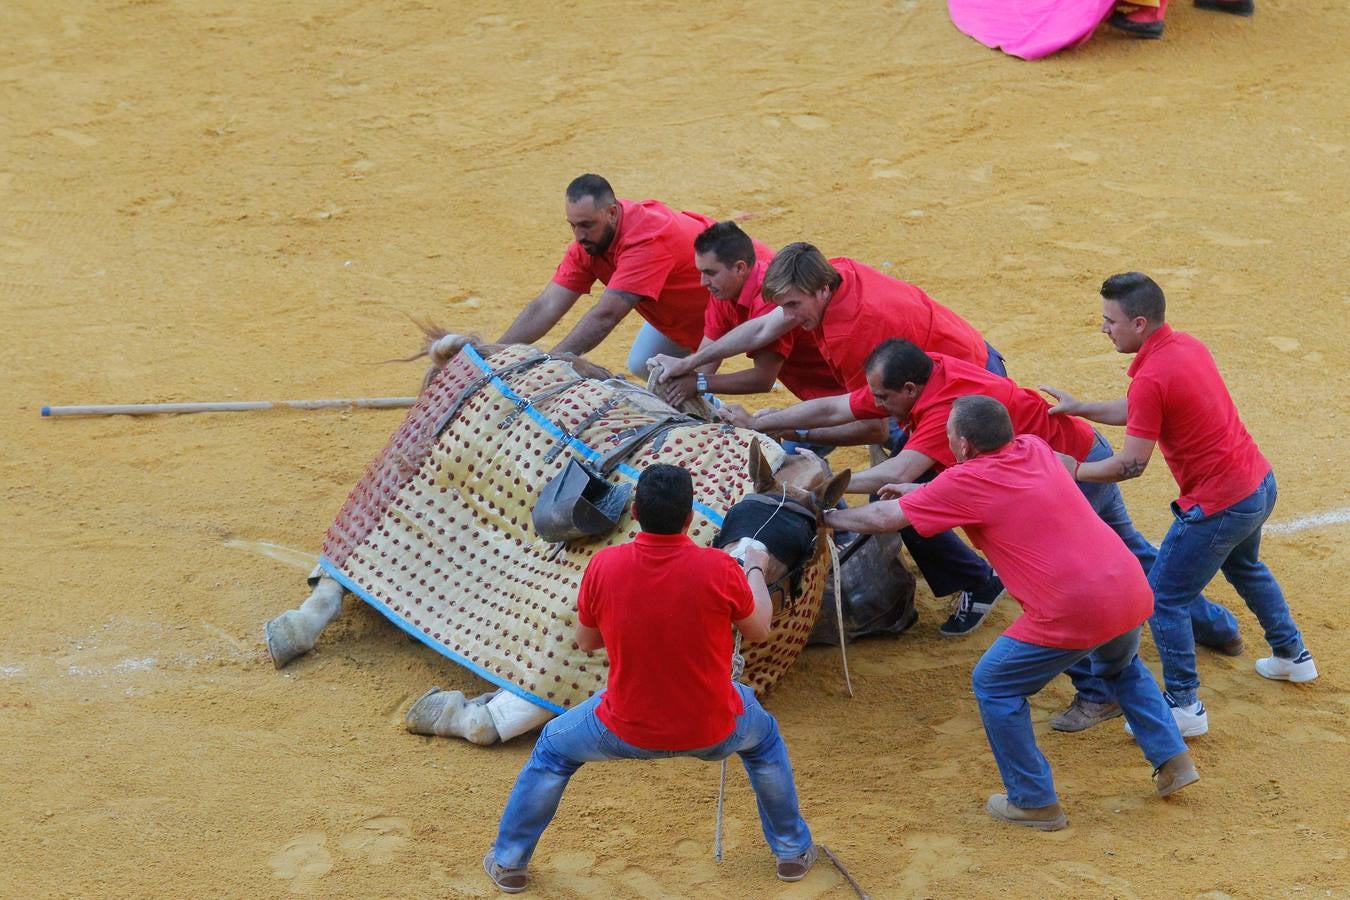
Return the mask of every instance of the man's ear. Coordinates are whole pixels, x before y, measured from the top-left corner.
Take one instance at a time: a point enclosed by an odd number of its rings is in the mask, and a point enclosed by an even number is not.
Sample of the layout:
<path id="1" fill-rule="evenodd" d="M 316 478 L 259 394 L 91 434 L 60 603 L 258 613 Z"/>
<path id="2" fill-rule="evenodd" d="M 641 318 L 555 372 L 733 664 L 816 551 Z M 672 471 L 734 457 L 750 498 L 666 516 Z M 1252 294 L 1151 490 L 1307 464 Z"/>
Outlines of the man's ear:
<path id="1" fill-rule="evenodd" d="M 846 469 L 832 477 L 818 494 L 819 502 L 818 514 L 826 509 L 835 507 L 846 492 L 851 478 L 851 469 Z"/>
<path id="2" fill-rule="evenodd" d="M 758 439 L 753 439 L 749 448 L 748 467 L 748 472 L 751 478 L 754 492 L 759 493 L 769 493 L 774 492 L 776 485 L 772 470 L 768 462 L 764 458 Z"/>

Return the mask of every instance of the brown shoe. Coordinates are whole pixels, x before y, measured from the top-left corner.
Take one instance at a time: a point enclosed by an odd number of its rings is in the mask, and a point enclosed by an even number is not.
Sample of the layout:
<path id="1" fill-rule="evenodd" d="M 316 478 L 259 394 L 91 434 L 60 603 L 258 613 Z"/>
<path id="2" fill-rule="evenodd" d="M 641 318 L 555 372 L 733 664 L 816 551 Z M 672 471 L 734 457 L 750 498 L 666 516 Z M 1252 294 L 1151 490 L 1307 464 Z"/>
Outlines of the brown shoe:
<path id="1" fill-rule="evenodd" d="M 986 811 L 995 818 L 1009 824 L 1024 826 L 1046 831 L 1060 830 L 1068 826 L 1067 817 L 1059 804 L 1055 803 L 1048 806 L 1031 808 L 1023 808 L 1012 805 L 1005 794 L 995 794 L 990 797 L 986 805 Z"/>
<path id="2" fill-rule="evenodd" d="M 1240 634 L 1237 637 L 1223 644 L 1209 645 L 1210 649 L 1222 655 L 1232 657 L 1239 657 L 1243 655 L 1245 651 L 1245 643 Z"/>
<path id="3" fill-rule="evenodd" d="M 1081 694 L 1076 694 L 1070 705 L 1063 711 L 1050 720 L 1051 729 L 1062 732 L 1077 732 L 1085 730 L 1097 724 L 1122 715 L 1122 711 L 1118 703 L 1111 701 L 1101 703 L 1085 700 Z"/>
<path id="4" fill-rule="evenodd" d="M 1154 772 L 1156 793 L 1160 797 L 1165 797 L 1199 780 L 1200 776 L 1190 756 L 1189 751 L 1183 751 L 1167 761 Z"/>
<path id="5" fill-rule="evenodd" d="M 511 868 L 504 867 L 495 862 L 494 853 L 490 848 L 483 860 L 483 867 L 488 876 L 502 892 L 511 894 L 523 892 L 526 888 L 528 881 L 527 869 L 525 867 Z"/>
<path id="6" fill-rule="evenodd" d="M 794 857 L 778 860 L 776 870 L 778 879 L 785 882 L 794 882 L 802 880 L 809 871 L 818 856 L 818 848 L 813 844 L 806 852 Z"/>

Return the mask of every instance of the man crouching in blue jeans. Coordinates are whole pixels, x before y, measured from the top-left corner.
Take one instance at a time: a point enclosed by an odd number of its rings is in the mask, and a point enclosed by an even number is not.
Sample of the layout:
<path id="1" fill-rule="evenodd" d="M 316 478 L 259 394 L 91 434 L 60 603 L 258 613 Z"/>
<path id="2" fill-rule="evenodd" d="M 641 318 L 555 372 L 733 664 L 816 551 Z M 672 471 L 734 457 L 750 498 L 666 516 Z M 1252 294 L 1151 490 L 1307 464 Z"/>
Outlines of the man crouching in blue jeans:
<path id="1" fill-rule="evenodd" d="M 526 889 L 528 863 L 541 836 L 555 814 L 570 777 L 586 762 L 619 759 L 657 759 L 684 755 L 714 761 L 739 753 L 756 796 L 763 832 L 777 860 L 777 877 L 796 882 L 806 875 L 818 854 L 809 829 L 800 814 L 788 754 L 774 718 L 760 705 L 751 689 L 732 681 L 733 623 L 747 642 L 763 641 L 770 633 L 772 606 L 763 576 L 764 552 L 747 550 L 743 570 L 723 551 L 696 546 L 686 534 L 693 518 L 691 475 L 682 467 L 658 464 L 641 472 L 632 512 L 642 528 L 634 542 L 601 550 L 592 559 L 580 584 L 576 644 L 585 651 L 607 648 L 610 665 L 606 689 L 546 724 L 508 799 L 495 842 L 484 858 L 484 868 L 500 890 L 512 894 Z"/>

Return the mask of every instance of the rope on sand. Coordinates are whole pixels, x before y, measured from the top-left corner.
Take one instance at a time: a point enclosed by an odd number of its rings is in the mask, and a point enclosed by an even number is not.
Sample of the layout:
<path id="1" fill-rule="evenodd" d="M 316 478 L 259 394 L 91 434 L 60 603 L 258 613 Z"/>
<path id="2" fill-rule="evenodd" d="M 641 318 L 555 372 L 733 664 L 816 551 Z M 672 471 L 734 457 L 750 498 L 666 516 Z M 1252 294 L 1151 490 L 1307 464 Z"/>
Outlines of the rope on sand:
<path id="1" fill-rule="evenodd" d="M 161 403 L 58 406 L 41 406 L 41 416 L 50 417 L 173 414 L 207 412 L 227 412 L 263 410 L 282 407 L 305 410 L 341 407 L 376 408 L 411 408 L 416 401 L 417 397 L 385 397 L 337 399 Z"/>
<path id="2" fill-rule="evenodd" d="M 835 867 L 852 888 L 860 900 L 870 900 L 870 895 L 866 893 L 860 885 L 843 864 L 836 854 L 827 845 L 819 844 L 820 849 Z"/>
<path id="3" fill-rule="evenodd" d="M 827 529 L 824 538 L 830 552 L 833 578 L 839 642 L 845 682 L 849 698 L 854 696 L 849 672 L 846 647 L 847 639 L 844 623 L 842 604 L 842 592 L 839 553 L 833 539 L 833 531 Z"/>

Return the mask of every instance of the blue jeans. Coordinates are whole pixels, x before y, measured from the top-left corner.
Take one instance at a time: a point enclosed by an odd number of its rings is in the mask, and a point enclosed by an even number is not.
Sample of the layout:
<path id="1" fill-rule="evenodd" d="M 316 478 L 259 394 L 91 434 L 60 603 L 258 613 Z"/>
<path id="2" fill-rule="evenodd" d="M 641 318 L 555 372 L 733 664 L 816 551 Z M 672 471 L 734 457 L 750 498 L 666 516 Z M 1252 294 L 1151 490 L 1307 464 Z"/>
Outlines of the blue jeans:
<path id="1" fill-rule="evenodd" d="M 1073 650 L 1044 647 L 1004 636 L 997 638 L 976 665 L 971 679 L 984 727 L 1011 804 L 1024 808 L 1044 807 L 1057 802 L 1049 765 L 1036 744 L 1027 699 L 1071 665 L 1087 657 L 1105 680 L 1118 700 L 1141 749 L 1155 769 L 1187 749 L 1171 712 L 1156 682 L 1137 654 L 1141 628 L 1137 627 L 1091 650 Z"/>
<path id="2" fill-rule="evenodd" d="M 1141 565 L 1146 575 L 1150 573 L 1159 551 L 1141 535 L 1133 525 L 1125 506 L 1119 486 L 1116 482 L 1102 483 L 1079 482 L 1080 489 L 1098 516 L 1116 532 Z M 1238 621 L 1226 607 L 1199 596 L 1189 609 L 1190 621 L 1195 642 L 1211 646 L 1220 646 L 1235 639 L 1239 633 Z M 1105 704 L 1113 699 L 1104 680 L 1093 673 L 1090 661 L 1084 658 L 1066 671 L 1084 700 Z M 1094 446 L 1084 461 L 1093 462 L 1109 458 L 1114 452 L 1108 441 L 1099 432 L 1095 432 Z"/>
<path id="3" fill-rule="evenodd" d="M 1002 377 L 1008 377 L 1006 367 L 1005 360 L 1001 353 L 986 341 L 986 345 L 988 356 L 985 368 L 988 371 Z"/>
<path id="4" fill-rule="evenodd" d="M 1196 637 L 1192 631 L 1192 609 L 1200 600 L 1200 592 L 1220 570 L 1262 625 L 1266 639 L 1276 656 L 1293 659 L 1305 648 L 1279 584 L 1259 556 L 1262 527 L 1276 504 L 1277 490 L 1273 472 L 1268 474 L 1252 494 L 1223 510 L 1207 517 L 1198 505 L 1184 511 L 1172 503 L 1175 520 L 1164 538 L 1148 579 L 1155 595 L 1155 610 L 1149 622 L 1162 663 L 1165 687 L 1180 706 L 1196 702 L 1199 683 L 1195 660 Z"/>
<path id="5" fill-rule="evenodd" d="M 678 358 L 687 357 L 692 351 L 673 341 L 649 323 L 644 322 L 634 340 L 627 362 L 628 368 L 644 385 L 649 377 L 645 362 L 653 356 L 663 354 Z"/>
<path id="6" fill-rule="evenodd" d="M 606 727 L 594 713 L 604 691 L 546 724 L 506 803 L 493 849 L 496 862 L 507 868 L 526 867 L 543 832 L 553 818 L 569 780 L 583 763 L 617 759 L 661 759 L 685 755 L 705 760 L 721 760 L 735 753 L 739 754 L 754 790 L 764 835 L 775 857 L 786 860 L 804 853 L 814 844 L 809 828 L 800 815 L 789 756 L 774 718 L 764 709 L 748 686 L 735 684 L 745 706 L 730 735 L 720 743 L 705 748 L 679 751 L 653 751 L 625 743 Z"/>

